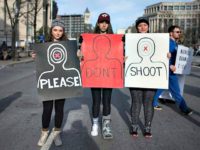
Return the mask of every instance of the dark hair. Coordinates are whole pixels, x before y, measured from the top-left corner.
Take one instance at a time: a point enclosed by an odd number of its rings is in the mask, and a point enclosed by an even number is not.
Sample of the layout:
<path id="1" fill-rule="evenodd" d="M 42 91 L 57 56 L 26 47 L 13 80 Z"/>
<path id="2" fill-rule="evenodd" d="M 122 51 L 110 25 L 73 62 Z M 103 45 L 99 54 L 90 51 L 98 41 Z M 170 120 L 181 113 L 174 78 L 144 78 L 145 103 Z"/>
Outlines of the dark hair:
<path id="1" fill-rule="evenodd" d="M 99 25 L 98 27 L 98 23 L 97 22 L 94 29 L 94 33 L 101 33 L 100 30 Z M 108 35 L 109 34 L 113 34 L 112 25 L 110 23 L 107 30 Z"/>
<path id="2" fill-rule="evenodd" d="M 141 23 L 146 23 L 148 26 L 149 27 L 149 23 L 148 19 L 144 17 L 142 17 L 138 18 L 135 22 L 135 27 L 138 33 L 139 33 L 138 29 L 138 25 Z M 149 33 L 149 29 L 148 29 L 147 33 Z"/>
<path id="3" fill-rule="evenodd" d="M 97 21 L 93 32 L 96 33 L 101 33 L 100 30 L 99 26 L 98 25 L 99 17 Z M 113 34 L 112 26 L 110 22 L 106 22 L 108 23 L 108 28 L 106 32 L 106 33 L 111 34 Z M 103 14 L 107 14 L 109 16 L 109 20 L 110 20 L 110 16 L 106 13 Z M 101 13 L 100 15 L 102 15 Z"/>
<path id="4" fill-rule="evenodd" d="M 173 32 L 175 28 L 179 28 L 179 29 L 181 28 L 177 25 L 173 25 L 168 28 L 168 33 Z"/>
<path id="5" fill-rule="evenodd" d="M 53 30 L 54 26 L 50 28 L 49 34 L 50 36 L 49 35 L 49 40 L 47 41 L 52 42 L 54 39 L 52 33 L 52 28 Z M 61 38 L 58 40 L 63 41 L 64 41 L 68 39 L 65 33 L 65 28 L 63 28 L 63 34 Z"/>
<path id="6" fill-rule="evenodd" d="M 137 30 L 138 25 L 141 23 L 146 23 L 149 27 L 149 22 L 147 18 L 141 17 L 137 19 L 135 23 L 136 28 Z"/>

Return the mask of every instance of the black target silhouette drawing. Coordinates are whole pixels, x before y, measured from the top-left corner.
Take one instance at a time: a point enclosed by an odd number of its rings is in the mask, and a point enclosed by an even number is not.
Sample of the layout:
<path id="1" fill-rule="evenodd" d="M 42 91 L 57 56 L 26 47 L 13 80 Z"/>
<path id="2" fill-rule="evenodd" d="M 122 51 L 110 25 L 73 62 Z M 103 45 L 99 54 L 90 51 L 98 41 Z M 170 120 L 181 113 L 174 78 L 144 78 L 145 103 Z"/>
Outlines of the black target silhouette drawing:
<path id="1" fill-rule="evenodd" d="M 156 45 L 153 39 L 149 37 L 142 37 L 141 39 L 140 37 L 137 43 L 137 50 L 136 48 L 137 53 L 136 53 L 139 59 L 137 61 L 129 63 L 126 68 L 125 73 L 125 85 L 126 83 L 131 81 L 129 80 L 131 77 L 133 83 L 131 86 L 129 83 L 128 88 L 130 85 L 130 87 L 149 88 L 154 88 L 154 85 L 157 83 L 162 83 L 163 80 L 168 81 L 168 74 L 167 67 L 165 63 L 161 61 L 154 61 L 153 59 L 154 55 L 155 57 Z"/>

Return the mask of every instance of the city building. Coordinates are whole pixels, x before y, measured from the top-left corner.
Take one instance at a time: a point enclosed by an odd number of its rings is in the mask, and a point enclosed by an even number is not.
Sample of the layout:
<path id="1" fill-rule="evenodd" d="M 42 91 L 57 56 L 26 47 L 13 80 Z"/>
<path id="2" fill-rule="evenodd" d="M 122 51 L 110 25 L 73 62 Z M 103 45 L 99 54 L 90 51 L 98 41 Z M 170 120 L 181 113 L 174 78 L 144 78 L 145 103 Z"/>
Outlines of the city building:
<path id="1" fill-rule="evenodd" d="M 20 46 L 25 47 L 25 44 L 34 42 L 34 35 L 33 24 L 34 14 L 33 10 L 35 6 L 35 1 L 27 0 L 26 2 L 21 5 L 19 21 L 16 31 L 16 46 Z M 6 10 L 5 0 L 0 0 L 0 45 L 4 40 L 8 44 L 6 45 L 11 46 L 12 36 L 11 24 L 7 8 Z M 50 27 L 51 19 L 51 0 L 39 0 L 38 3 L 38 12 L 37 19 L 36 23 L 37 23 L 36 29 L 37 31 L 42 28 L 43 28 L 43 32 L 49 25 Z M 9 7 L 12 12 L 13 10 L 13 6 L 15 6 L 16 0 L 9 0 L 8 3 L 8 7 Z"/>
<path id="2" fill-rule="evenodd" d="M 83 15 L 79 14 L 72 14 L 70 15 L 60 15 L 59 18 L 64 22 L 65 26 L 65 31 L 67 34 L 68 38 L 77 38 L 81 35 L 80 34 L 84 32 L 84 19 Z"/>
<path id="3" fill-rule="evenodd" d="M 91 15 L 88 9 L 87 7 L 84 13 L 85 14 L 77 14 L 61 15 L 57 16 L 64 22 L 65 26 L 65 31 L 67 34 L 69 39 L 70 38 L 79 38 L 80 34 L 83 33 L 88 32 L 86 33 L 91 32 L 92 28 L 92 25 L 90 23 L 90 17 Z"/>
<path id="4" fill-rule="evenodd" d="M 200 43 L 200 0 L 195 0 L 191 2 L 162 2 L 158 3 L 148 6 L 145 8 L 143 17 L 144 17 L 148 18 L 150 25 L 150 32 L 167 32 L 168 27 L 171 25 L 179 25 L 181 28 L 185 36 L 184 40 L 184 44 L 190 46 Z"/>

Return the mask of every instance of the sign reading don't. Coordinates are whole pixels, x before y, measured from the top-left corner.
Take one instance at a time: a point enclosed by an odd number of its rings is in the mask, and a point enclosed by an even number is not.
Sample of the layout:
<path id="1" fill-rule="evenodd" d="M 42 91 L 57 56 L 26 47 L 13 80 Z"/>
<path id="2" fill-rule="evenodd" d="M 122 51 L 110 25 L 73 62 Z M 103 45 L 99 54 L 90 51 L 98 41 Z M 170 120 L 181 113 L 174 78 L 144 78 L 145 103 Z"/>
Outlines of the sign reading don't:
<path id="1" fill-rule="evenodd" d="M 83 87 L 93 87 L 114 88 L 122 88 L 123 86 L 123 48 L 122 35 L 110 34 L 82 34 L 83 40 L 83 42 L 81 46 L 81 50 L 83 54 L 84 58 L 81 64 L 82 81 Z"/>

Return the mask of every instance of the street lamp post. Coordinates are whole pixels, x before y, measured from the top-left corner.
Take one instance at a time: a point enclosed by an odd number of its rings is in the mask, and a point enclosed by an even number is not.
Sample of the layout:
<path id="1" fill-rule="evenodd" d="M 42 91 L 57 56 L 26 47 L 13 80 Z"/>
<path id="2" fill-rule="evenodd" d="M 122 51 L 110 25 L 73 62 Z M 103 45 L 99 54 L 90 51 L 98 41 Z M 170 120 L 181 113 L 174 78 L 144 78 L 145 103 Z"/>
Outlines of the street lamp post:
<path id="1" fill-rule="evenodd" d="M 27 0 L 27 13 L 26 26 L 26 43 L 25 47 L 26 45 L 26 50 L 28 50 L 28 44 L 29 30 L 29 4 L 31 1 L 32 0 Z"/>

